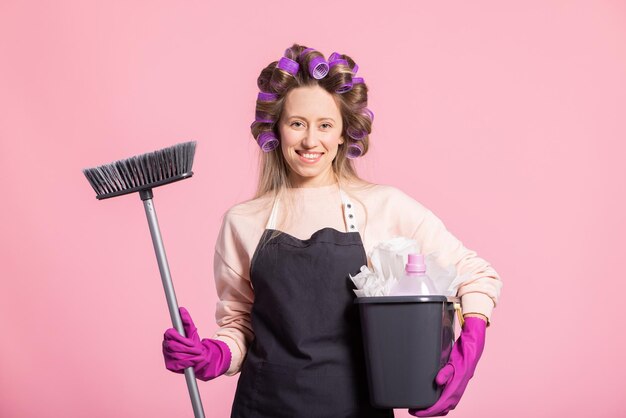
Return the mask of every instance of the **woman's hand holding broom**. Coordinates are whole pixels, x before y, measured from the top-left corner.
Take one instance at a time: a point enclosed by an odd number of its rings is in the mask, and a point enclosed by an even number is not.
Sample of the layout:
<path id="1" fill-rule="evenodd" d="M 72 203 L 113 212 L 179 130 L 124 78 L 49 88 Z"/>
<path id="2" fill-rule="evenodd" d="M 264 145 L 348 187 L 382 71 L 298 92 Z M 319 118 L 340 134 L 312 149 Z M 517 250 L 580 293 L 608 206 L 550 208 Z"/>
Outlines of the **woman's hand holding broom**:
<path id="1" fill-rule="evenodd" d="M 200 340 L 197 330 L 189 313 L 183 306 L 179 310 L 185 333 L 188 337 L 183 337 L 176 329 L 170 328 L 165 332 L 162 347 L 166 368 L 173 372 L 182 374 L 187 367 L 193 367 L 197 379 L 207 381 L 223 374 L 228 370 L 231 360 L 231 353 L 227 345 L 221 341 L 207 338 Z"/>

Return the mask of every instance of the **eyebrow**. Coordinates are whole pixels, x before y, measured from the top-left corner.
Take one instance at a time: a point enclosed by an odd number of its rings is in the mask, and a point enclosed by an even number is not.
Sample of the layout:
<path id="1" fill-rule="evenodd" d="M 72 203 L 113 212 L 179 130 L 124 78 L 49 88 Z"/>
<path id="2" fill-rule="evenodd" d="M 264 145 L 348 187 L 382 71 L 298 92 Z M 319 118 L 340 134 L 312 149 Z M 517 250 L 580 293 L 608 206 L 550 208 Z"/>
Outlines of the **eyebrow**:
<path id="1" fill-rule="evenodd" d="M 307 120 L 305 117 L 296 115 L 294 115 L 287 118 L 290 119 L 297 118 Z M 323 118 L 319 118 L 318 121 L 325 120 L 330 120 L 334 122 L 336 121 L 332 118 L 328 117 L 321 117 Z"/>

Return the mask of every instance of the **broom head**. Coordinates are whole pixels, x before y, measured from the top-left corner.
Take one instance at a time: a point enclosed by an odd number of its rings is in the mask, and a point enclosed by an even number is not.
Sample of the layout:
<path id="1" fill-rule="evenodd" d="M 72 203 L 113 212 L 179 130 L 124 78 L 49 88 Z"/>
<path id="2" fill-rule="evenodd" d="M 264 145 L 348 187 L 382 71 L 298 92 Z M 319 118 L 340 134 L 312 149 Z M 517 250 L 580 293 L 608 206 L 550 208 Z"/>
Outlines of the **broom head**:
<path id="1" fill-rule="evenodd" d="M 91 168 L 82 169 L 84 174 L 95 191 L 97 199 L 104 199 L 149 189 L 167 184 L 193 176 L 192 168 L 196 145 L 196 141 L 191 141 L 174 145 L 170 147 Z"/>

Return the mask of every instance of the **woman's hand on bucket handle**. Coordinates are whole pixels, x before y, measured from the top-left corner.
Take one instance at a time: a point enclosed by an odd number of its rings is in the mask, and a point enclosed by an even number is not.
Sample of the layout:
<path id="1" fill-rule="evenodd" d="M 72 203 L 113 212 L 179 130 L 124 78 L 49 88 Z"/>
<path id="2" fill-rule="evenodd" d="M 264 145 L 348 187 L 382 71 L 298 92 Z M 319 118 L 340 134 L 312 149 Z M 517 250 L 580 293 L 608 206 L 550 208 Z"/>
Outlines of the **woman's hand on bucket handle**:
<path id="1" fill-rule="evenodd" d="M 213 339 L 200 339 L 196 328 L 190 315 L 184 307 L 180 307 L 179 310 L 185 333 L 187 337 L 183 337 L 176 329 L 170 328 L 165 332 L 162 347 L 166 368 L 174 373 L 183 373 L 185 368 L 193 367 L 196 378 L 205 381 L 210 380 L 226 372 L 230 365 L 231 359 L 231 353 L 228 347 L 224 342 Z"/>
<path id="2" fill-rule="evenodd" d="M 473 375 L 484 348 L 487 322 L 483 319 L 467 315 L 461 334 L 454 345 L 448 363 L 440 370 L 435 379 L 437 384 L 444 387 L 441 395 L 435 404 L 428 408 L 423 410 L 409 409 L 409 414 L 418 417 L 424 417 L 443 416 L 455 408 L 460 400 L 469 381 Z"/>

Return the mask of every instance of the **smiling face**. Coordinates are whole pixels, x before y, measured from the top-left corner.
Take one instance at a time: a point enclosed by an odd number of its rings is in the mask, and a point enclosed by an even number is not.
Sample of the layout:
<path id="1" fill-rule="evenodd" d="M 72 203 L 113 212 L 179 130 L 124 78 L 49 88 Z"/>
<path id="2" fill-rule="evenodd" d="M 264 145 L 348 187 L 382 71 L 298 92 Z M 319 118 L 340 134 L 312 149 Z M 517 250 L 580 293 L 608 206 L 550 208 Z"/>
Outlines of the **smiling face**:
<path id="1" fill-rule="evenodd" d="M 340 111 L 332 95 L 319 86 L 307 86 L 293 89 L 286 95 L 282 114 L 279 122 L 280 142 L 282 153 L 289 167 L 289 176 L 294 187 L 312 187 L 328 185 L 336 182 L 332 171 L 332 163 L 337 153 L 338 146 L 344 142 L 342 135 L 342 119 Z"/>

